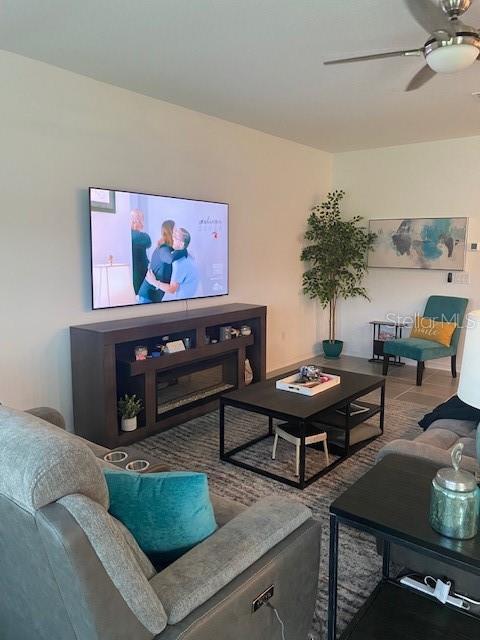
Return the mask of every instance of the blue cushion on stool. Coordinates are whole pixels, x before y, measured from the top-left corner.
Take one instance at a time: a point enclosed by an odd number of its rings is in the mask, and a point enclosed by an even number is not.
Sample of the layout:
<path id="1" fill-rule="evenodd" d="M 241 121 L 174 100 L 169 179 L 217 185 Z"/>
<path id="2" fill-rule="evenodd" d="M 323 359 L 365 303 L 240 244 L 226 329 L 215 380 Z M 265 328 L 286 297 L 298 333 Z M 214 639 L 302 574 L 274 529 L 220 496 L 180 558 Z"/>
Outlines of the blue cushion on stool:
<path id="1" fill-rule="evenodd" d="M 210 499 L 206 474 L 191 472 L 171 472 L 142 474 L 128 471 L 105 470 L 104 472 L 110 495 L 110 513 L 128 528 L 141 548 L 156 566 L 168 564 L 209 536 L 217 529 L 213 508 Z"/>

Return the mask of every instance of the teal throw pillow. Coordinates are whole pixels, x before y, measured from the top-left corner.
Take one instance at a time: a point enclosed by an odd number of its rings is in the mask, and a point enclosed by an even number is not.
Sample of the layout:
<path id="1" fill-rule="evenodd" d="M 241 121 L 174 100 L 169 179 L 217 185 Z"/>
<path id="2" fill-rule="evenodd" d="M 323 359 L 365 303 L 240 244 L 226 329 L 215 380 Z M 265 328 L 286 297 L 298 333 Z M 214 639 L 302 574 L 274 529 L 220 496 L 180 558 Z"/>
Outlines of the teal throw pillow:
<path id="1" fill-rule="evenodd" d="M 132 534 L 141 548 L 157 568 L 167 565 L 213 533 L 217 527 L 208 488 L 207 474 L 192 472 L 171 472 L 143 474 L 127 471 L 104 470 L 110 498 L 109 512 L 126 526 Z"/>

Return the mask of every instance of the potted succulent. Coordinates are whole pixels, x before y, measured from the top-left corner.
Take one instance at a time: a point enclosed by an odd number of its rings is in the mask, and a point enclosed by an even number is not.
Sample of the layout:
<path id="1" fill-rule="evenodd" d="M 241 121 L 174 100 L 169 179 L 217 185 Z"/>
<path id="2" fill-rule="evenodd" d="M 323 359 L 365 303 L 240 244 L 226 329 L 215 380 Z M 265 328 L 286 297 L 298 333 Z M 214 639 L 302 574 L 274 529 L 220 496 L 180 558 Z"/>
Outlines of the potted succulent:
<path id="1" fill-rule="evenodd" d="M 137 398 L 135 394 L 131 396 L 125 394 L 123 398 L 119 399 L 118 404 L 118 411 L 121 416 L 121 429 L 124 431 L 134 431 L 137 427 L 137 417 L 143 408 L 143 404 L 142 400 Z"/>
<path id="2" fill-rule="evenodd" d="M 310 268 L 303 274 L 303 292 L 311 298 L 318 300 L 323 308 L 329 307 L 329 340 L 323 340 L 323 349 L 326 357 L 339 357 L 343 347 L 343 342 L 336 339 L 336 308 L 338 299 L 360 296 L 369 300 L 365 288 L 360 285 L 367 270 L 367 253 L 373 246 L 377 236 L 359 223 L 363 220 L 359 215 L 349 219 L 343 219 L 340 210 L 340 204 L 345 194 L 341 189 L 328 194 L 326 201 L 313 207 L 309 216 L 305 236 L 307 243 L 301 254 L 301 260 L 308 263 Z"/>

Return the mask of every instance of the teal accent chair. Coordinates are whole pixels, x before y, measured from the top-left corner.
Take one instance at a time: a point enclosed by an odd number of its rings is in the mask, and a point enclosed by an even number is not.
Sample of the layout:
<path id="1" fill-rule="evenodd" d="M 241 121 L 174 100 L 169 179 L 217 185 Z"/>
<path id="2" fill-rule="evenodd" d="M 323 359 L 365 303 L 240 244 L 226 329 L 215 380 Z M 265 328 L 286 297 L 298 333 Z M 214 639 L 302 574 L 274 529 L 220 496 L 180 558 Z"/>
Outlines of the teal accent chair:
<path id="1" fill-rule="evenodd" d="M 397 356 L 417 360 L 417 376 L 416 385 L 421 387 L 425 365 L 425 361 L 450 356 L 452 377 L 456 378 L 456 355 L 463 321 L 469 300 L 465 298 L 435 295 L 428 298 L 423 316 L 437 321 L 454 322 L 458 325 L 453 334 L 450 347 L 446 347 L 433 341 L 417 338 L 406 338 L 388 341 L 384 343 L 383 375 L 387 375 L 390 357 Z"/>

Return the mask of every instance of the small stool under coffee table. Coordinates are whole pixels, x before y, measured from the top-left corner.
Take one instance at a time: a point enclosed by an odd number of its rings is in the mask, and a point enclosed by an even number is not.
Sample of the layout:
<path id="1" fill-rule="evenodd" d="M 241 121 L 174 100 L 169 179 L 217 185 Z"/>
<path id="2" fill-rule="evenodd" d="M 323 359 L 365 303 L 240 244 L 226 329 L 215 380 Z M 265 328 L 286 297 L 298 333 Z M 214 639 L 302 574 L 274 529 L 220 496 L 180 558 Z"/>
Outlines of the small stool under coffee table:
<path id="1" fill-rule="evenodd" d="M 295 475 L 299 478 L 301 438 L 297 428 L 291 426 L 287 423 L 282 424 L 273 428 L 275 433 L 272 454 L 272 459 L 275 460 L 278 441 L 279 437 L 295 445 L 296 453 L 296 460 Z M 322 442 L 327 465 L 330 465 L 327 440 L 327 433 L 324 431 L 319 432 L 313 425 L 308 425 L 305 434 L 305 446 L 316 444 Z"/>
<path id="2" fill-rule="evenodd" d="M 287 391 L 276 389 L 276 380 L 286 376 L 284 375 L 265 381 L 256 383 L 221 396 L 220 401 L 220 459 L 240 467 L 295 487 L 302 489 L 314 482 L 383 433 L 385 402 L 385 377 L 324 368 L 325 372 L 339 375 L 342 379 L 339 384 L 316 395 L 310 397 Z M 254 445 L 263 440 L 274 436 L 274 419 L 288 423 L 289 429 L 294 427 L 300 439 L 299 479 L 296 481 L 265 469 L 235 458 L 236 454 Z M 226 449 L 226 410 L 229 406 L 268 417 L 268 431 L 248 441 L 229 450 Z M 327 431 L 329 452 L 339 457 L 309 478 L 305 478 L 305 460 L 306 440 L 310 425 L 314 425 L 317 432 Z M 380 394 L 379 403 L 366 402 L 358 399 L 378 389 Z M 375 415 L 379 415 L 379 427 L 374 429 L 364 423 Z M 365 408 L 364 412 L 356 413 L 351 404 L 359 405 Z"/>

